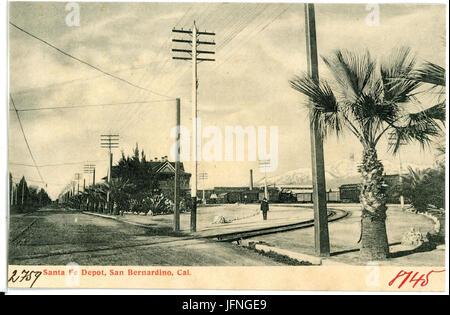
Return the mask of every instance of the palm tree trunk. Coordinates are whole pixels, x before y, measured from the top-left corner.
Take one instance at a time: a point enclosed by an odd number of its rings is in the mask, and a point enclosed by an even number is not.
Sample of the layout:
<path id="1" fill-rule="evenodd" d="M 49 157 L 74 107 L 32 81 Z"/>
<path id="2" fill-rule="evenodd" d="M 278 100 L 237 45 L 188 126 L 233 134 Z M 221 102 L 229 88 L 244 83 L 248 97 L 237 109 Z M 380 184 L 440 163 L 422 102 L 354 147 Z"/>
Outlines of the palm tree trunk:
<path id="1" fill-rule="evenodd" d="M 360 258 L 364 260 L 384 260 L 388 258 L 389 254 L 389 249 L 386 228 L 386 199 L 383 174 L 384 170 L 382 163 L 378 160 L 375 148 L 365 147 L 363 154 L 362 164 L 358 167 L 362 177 L 362 182 L 360 194 L 360 199 L 362 207 L 361 228 L 361 247 Z"/>

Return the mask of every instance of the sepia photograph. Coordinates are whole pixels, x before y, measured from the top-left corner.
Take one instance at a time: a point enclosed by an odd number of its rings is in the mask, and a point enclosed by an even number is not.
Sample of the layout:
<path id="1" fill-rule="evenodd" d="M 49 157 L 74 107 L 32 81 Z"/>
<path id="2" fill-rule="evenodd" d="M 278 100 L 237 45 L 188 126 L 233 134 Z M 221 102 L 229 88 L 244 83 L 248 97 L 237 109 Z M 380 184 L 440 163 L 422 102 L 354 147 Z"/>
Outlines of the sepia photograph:
<path id="1" fill-rule="evenodd" d="M 8 288 L 103 288 L 367 291 L 447 291 L 447 162 L 446 85 L 448 6 L 445 2 L 428 3 L 244 2 L 69 2 L 7 1 L 7 169 L 7 244 Z"/>

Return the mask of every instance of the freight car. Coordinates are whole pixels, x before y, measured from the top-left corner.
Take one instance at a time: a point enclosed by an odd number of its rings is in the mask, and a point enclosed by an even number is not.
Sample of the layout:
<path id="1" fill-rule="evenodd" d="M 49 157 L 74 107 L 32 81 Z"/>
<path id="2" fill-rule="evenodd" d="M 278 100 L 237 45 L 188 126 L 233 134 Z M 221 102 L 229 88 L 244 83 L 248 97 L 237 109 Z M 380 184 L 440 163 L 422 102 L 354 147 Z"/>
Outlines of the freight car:
<path id="1" fill-rule="evenodd" d="M 360 188 L 360 184 L 344 184 L 346 185 L 342 185 L 339 187 L 340 199 L 341 202 L 350 203 L 359 203 Z"/>

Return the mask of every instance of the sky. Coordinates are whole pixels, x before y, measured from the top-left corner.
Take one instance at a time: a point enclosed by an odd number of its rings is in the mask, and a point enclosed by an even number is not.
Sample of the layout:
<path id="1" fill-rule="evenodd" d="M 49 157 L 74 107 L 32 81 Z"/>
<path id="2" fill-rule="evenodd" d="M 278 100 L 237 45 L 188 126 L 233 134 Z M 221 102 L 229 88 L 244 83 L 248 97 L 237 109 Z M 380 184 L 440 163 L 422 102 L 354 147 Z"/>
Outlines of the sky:
<path id="1" fill-rule="evenodd" d="M 79 26 L 67 26 L 65 17 L 73 11 L 66 10 L 66 2 L 10 2 L 9 12 L 10 22 L 72 55 L 105 71 L 146 89 L 139 89 L 98 71 L 66 56 L 13 27 L 9 28 L 9 58 L 10 92 L 17 109 L 51 108 L 65 106 L 149 102 L 101 107 L 41 110 L 19 112 L 24 131 L 34 157 L 51 196 L 55 198 L 87 162 L 97 165 L 97 178 L 106 175 L 108 152 L 100 147 L 100 134 L 120 134 L 120 148 L 114 151 L 114 162 L 119 159 L 122 151 L 130 155 L 137 142 L 149 158 L 168 156 L 174 140 L 170 138 L 170 130 L 175 124 L 175 98 L 181 98 L 181 124 L 192 129 L 191 89 L 192 85 L 191 62 L 172 59 L 172 28 L 192 29 L 194 19 L 199 30 L 215 32 L 215 62 L 201 62 L 198 67 L 198 113 L 204 127 L 214 126 L 224 131 L 226 126 L 278 127 L 278 167 L 273 175 L 310 166 L 309 125 L 304 98 L 289 86 L 289 79 L 306 71 L 306 61 L 303 4 L 237 3 L 79 3 L 80 15 Z M 316 4 L 316 24 L 319 55 L 326 56 L 336 49 L 367 50 L 381 59 L 395 47 L 410 46 L 420 62 L 429 61 L 445 66 L 445 5 L 380 4 L 379 25 L 368 25 L 366 18 L 371 11 L 363 4 Z M 231 185 L 247 185 L 249 169 L 254 169 L 256 180 L 262 176 L 257 161 L 229 162 L 201 161 L 199 171 L 208 173 L 208 178 L 198 188 Z M 33 185 L 42 186 L 36 168 L 17 164 L 33 164 L 15 112 L 9 111 L 9 168 L 16 182 L 23 175 Z M 350 135 L 338 138 L 330 137 L 324 141 L 325 163 L 360 155 L 362 147 Z M 433 157 L 433 150 L 422 150 L 418 145 L 409 145 L 402 149 L 404 163 L 429 164 Z M 382 160 L 396 161 L 381 142 L 378 154 Z M 321 61 L 319 67 L 320 77 L 327 78 L 329 74 Z M 187 171 L 192 171 L 192 163 L 185 162 Z"/>

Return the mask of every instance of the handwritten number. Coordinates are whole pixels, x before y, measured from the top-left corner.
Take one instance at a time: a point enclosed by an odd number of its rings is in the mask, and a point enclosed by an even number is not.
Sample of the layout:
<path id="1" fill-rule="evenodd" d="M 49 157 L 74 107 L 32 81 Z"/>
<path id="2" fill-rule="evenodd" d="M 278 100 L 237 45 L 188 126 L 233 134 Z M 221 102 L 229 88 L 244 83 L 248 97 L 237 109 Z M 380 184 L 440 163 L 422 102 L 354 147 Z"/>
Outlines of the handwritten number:
<path id="1" fill-rule="evenodd" d="M 412 288 L 415 288 L 420 282 L 420 286 L 423 287 L 427 286 L 429 283 L 429 278 L 432 273 L 436 273 L 445 272 L 445 270 L 436 271 L 432 270 L 427 274 L 421 274 L 419 278 L 419 272 L 415 272 L 413 275 L 413 271 L 407 272 L 403 270 L 402 270 L 388 283 L 390 287 L 391 286 L 399 279 L 403 279 L 403 281 L 399 284 L 398 288 L 400 289 L 405 283 L 410 282 L 408 283 L 413 283 Z"/>
<path id="2" fill-rule="evenodd" d="M 38 279 L 42 274 L 42 272 L 40 271 L 34 271 L 22 270 L 20 274 L 18 274 L 18 270 L 14 270 L 11 275 L 8 281 L 14 283 L 18 281 L 19 282 L 24 282 L 22 281 L 28 282 L 32 281 L 33 280 L 30 286 L 31 289 Z M 33 279 L 33 275 L 34 277 L 34 281 Z"/>

